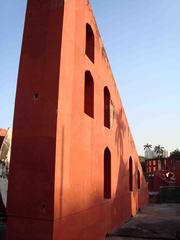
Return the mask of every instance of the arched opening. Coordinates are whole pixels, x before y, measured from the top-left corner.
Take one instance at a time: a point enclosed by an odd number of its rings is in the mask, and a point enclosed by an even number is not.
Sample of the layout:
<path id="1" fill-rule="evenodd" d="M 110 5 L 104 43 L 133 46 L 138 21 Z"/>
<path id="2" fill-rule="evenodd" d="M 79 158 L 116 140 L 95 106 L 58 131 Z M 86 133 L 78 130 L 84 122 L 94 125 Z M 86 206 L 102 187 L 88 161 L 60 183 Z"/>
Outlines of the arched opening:
<path id="1" fill-rule="evenodd" d="M 90 71 L 86 71 L 85 74 L 85 81 L 84 98 L 84 112 L 91 117 L 94 118 L 94 82 L 91 74 Z"/>
<path id="2" fill-rule="evenodd" d="M 94 46 L 95 48 L 94 39 L 94 34 L 92 29 L 90 25 L 87 22 L 86 27 L 86 50 L 85 52 L 86 54 L 93 63 L 94 63 Z"/>
<path id="3" fill-rule="evenodd" d="M 104 87 L 104 126 L 108 128 L 110 128 L 110 101 L 111 103 L 110 93 L 107 87 Z"/>
<path id="4" fill-rule="evenodd" d="M 108 147 L 107 147 L 104 152 L 104 198 L 107 199 L 111 198 L 111 153 Z"/>
<path id="5" fill-rule="evenodd" d="M 133 170 L 132 159 L 130 156 L 129 161 L 129 191 L 133 191 Z"/>
<path id="6" fill-rule="evenodd" d="M 140 189 L 140 173 L 138 169 L 137 175 L 137 179 L 138 189 Z"/>

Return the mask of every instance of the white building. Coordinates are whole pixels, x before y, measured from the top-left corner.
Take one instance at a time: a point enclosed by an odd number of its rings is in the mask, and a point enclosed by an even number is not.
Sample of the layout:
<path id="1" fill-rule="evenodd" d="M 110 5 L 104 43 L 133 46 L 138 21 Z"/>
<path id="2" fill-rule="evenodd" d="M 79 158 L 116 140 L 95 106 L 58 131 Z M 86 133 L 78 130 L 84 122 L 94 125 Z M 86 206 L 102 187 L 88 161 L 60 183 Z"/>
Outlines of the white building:
<path id="1" fill-rule="evenodd" d="M 153 151 L 155 150 L 147 149 L 146 149 L 144 153 L 145 157 L 145 158 L 150 159 L 152 159 L 158 157 L 158 155 Z M 164 148 L 162 156 L 163 158 L 167 158 L 168 156 L 168 151 L 165 149 Z"/>
<path id="2" fill-rule="evenodd" d="M 7 200 L 8 181 L 8 175 L 10 159 L 11 149 L 12 134 L 12 130 L 10 127 L 7 131 L 6 135 L 0 148 L 0 190 L 2 197 L 4 205 L 6 206 Z"/>

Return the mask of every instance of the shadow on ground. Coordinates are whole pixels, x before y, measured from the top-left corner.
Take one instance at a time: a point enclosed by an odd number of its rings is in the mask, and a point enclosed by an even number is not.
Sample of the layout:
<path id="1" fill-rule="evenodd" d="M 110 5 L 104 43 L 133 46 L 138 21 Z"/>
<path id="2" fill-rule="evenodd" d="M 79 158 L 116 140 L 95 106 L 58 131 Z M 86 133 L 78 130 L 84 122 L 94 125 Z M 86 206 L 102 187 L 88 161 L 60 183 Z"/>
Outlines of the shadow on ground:
<path id="1" fill-rule="evenodd" d="M 127 223 L 120 228 L 115 230 L 107 239 L 134 239 L 155 239 L 176 240 L 180 240 L 180 204 L 150 204 L 146 207 L 134 217 Z"/>
<path id="2" fill-rule="evenodd" d="M 5 231 L 6 227 L 5 223 L 1 222 L 0 223 L 0 240 L 5 240 Z"/>

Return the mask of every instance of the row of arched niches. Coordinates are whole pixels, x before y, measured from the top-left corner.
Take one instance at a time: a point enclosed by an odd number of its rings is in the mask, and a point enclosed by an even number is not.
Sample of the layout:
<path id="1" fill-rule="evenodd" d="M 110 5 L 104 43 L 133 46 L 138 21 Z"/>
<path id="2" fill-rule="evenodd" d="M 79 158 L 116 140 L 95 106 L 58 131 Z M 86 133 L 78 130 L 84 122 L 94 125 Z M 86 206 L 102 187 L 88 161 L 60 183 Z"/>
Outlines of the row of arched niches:
<path id="1" fill-rule="evenodd" d="M 85 73 L 84 95 L 84 111 L 89 117 L 94 118 L 94 80 L 92 75 L 90 71 L 88 69 Z M 108 147 L 104 150 L 104 198 L 107 199 L 111 198 L 111 153 Z M 109 129 L 113 126 L 113 122 L 114 108 L 112 112 L 111 110 L 112 106 L 111 97 L 109 90 L 107 86 L 104 86 L 103 92 L 104 91 L 103 97 L 104 95 L 104 110 L 103 108 L 104 116 L 104 126 Z M 86 43 L 85 52 L 90 61 L 94 64 L 95 62 L 95 39 L 93 31 L 90 25 L 87 22 L 86 27 Z M 131 156 L 129 159 L 129 191 L 133 191 L 133 164 Z M 138 190 L 140 187 L 140 173 L 138 169 L 137 176 L 137 180 Z"/>
<path id="2" fill-rule="evenodd" d="M 92 75 L 90 71 L 88 69 L 86 72 L 85 70 L 85 75 L 84 94 L 84 112 L 89 116 L 92 118 L 94 118 L 94 80 Z M 94 64 L 95 60 L 95 39 L 93 31 L 90 25 L 87 22 L 86 27 L 86 43 L 85 52 L 90 61 Z M 111 117 L 111 98 L 109 90 L 107 86 L 105 86 L 104 89 L 104 126 L 108 128 L 111 128 L 113 123 L 112 124 Z"/>

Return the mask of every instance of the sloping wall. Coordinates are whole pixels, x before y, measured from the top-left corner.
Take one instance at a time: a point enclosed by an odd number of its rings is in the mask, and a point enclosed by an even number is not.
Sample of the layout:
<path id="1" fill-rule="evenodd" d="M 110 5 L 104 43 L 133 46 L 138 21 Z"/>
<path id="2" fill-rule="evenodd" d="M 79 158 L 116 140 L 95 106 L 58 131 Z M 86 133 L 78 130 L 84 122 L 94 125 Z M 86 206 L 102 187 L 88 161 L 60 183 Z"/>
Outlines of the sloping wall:
<path id="1" fill-rule="evenodd" d="M 69 0 L 63 1 L 48 0 L 44 1 L 29 1 L 27 11 L 19 73 L 14 121 L 13 138 L 8 201 L 8 225 L 7 240 L 16 239 L 61 240 L 80 239 L 84 240 L 93 239 L 104 239 L 106 233 L 127 220 L 146 204 L 148 198 L 147 187 L 126 117 L 102 42 L 93 15 L 92 10 L 87 0 Z"/>

